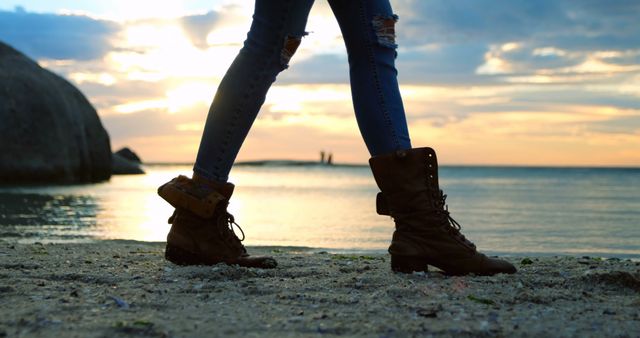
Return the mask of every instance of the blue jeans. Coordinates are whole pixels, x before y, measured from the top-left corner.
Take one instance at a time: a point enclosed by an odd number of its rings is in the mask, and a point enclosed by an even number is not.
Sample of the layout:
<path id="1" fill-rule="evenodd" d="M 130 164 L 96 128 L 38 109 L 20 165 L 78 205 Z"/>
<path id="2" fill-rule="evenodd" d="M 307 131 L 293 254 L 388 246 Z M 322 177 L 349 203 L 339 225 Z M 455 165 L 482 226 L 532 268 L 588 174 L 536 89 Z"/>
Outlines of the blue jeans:
<path id="1" fill-rule="evenodd" d="M 265 99 L 266 93 L 280 72 L 286 69 L 303 36 L 309 12 L 314 0 L 256 0 L 252 24 L 243 47 L 228 70 L 219 86 L 209 111 L 194 168 L 195 173 L 211 180 L 225 182 L 237 155 Z M 395 64 L 396 48 L 394 27 L 398 17 L 393 14 L 389 0 L 328 0 L 333 12 L 340 26 L 348 53 L 352 99 L 359 128 L 371 156 L 382 154 L 411 147 L 404 109 L 398 86 Z"/>

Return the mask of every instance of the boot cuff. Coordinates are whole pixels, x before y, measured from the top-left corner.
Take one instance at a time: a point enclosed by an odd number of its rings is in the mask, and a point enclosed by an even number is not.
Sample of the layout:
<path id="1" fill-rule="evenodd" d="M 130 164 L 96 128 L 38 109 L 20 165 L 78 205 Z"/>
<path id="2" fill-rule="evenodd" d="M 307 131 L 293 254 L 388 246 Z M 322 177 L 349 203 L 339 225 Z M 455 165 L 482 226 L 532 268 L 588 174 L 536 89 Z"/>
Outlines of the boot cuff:
<path id="1" fill-rule="evenodd" d="M 219 182 L 208 179 L 198 174 L 194 173 L 192 179 L 194 183 L 205 186 L 219 193 L 224 196 L 228 199 L 230 199 L 232 195 L 234 190 L 234 186 L 232 183 L 224 182 Z"/>

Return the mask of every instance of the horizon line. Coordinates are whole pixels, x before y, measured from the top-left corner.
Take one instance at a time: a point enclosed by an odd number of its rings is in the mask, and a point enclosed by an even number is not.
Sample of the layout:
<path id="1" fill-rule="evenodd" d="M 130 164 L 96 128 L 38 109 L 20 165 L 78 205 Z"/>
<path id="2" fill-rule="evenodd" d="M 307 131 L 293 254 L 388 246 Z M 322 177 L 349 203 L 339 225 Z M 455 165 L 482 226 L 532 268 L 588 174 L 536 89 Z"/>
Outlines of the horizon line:
<path id="1" fill-rule="evenodd" d="M 546 168 L 561 169 L 623 169 L 640 170 L 640 166 L 628 165 L 553 165 L 521 164 L 464 164 L 447 163 L 438 165 L 441 167 L 500 168 L 521 168 L 542 169 Z M 281 159 L 267 159 L 263 160 L 259 160 L 237 161 L 233 166 L 263 166 L 267 165 L 274 166 L 313 166 L 340 167 L 370 167 L 365 163 L 359 163 L 339 162 L 330 164 L 321 162 L 317 160 L 303 160 Z M 192 166 L 194 162 L 186 162 L 155 161 L 151 162 L 142 162 L 142 165 L 159 166 L 179 165 Z"/>

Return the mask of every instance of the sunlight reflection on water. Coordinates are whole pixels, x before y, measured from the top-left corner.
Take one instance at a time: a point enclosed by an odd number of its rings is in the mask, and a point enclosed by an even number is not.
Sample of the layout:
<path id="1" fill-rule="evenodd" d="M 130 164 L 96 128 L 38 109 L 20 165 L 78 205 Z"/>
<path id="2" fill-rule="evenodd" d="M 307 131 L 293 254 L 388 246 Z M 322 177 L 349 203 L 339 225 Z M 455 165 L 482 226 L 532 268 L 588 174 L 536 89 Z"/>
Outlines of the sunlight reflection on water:
<path id="1" fill-rule="evenodd" d="M 634 187 L 640 186 L 639 170 L 443 167 L 441 173 L 441 184 L 450 196 L 448 202 L 453 215 L 464 226 L 464 233 L 473 239 L 479 247 L 489 252 L 542 254 L 559 253 L 609 255 L 640 257 L 640 247 L 637 240 L 640 236 L 640 194 Z M 237 186 L 229 208 L 248 236 L 244 244 L 255 245 L 306 246 L 331 249 L 385 250 L 393 230 L 393 224 L 389 217 L 375 215 L 375 196 L 377 189 L 367 167 L 281 166 L 237 166 L 230 179 Z M 179 174 L 190 175 L 190 166 L 177 166 L 146 166 L 147 175 L 114 176 L 110 182 L 87 185 L 0 188 L 0 239 L 24 242 L 42 241 L 55 242 L 85 241 L 93 239 L 130 239 L 146 241 L 164 241 L 169 228 L 167 220 L 173 209 L 155 194 L 157 187 Z"/>

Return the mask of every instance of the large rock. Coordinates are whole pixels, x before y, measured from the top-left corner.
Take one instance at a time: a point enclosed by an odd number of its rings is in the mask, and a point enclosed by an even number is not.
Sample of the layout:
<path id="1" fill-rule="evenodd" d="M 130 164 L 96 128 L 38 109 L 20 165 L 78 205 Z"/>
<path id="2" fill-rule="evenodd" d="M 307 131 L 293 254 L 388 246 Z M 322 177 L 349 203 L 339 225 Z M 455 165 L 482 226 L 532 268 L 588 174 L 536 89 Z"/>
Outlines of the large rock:
<path id="1" fill-rule="evenodd" d="M 64 79 L 41 67 L 36 63 L 11 47 L 0 42 L 0 183 L 64 183 L 95 182 L 109 179 L 111 174 L 111 153 L 109 137 L 101 123 L 95 110 L 81 92 Z"/>

